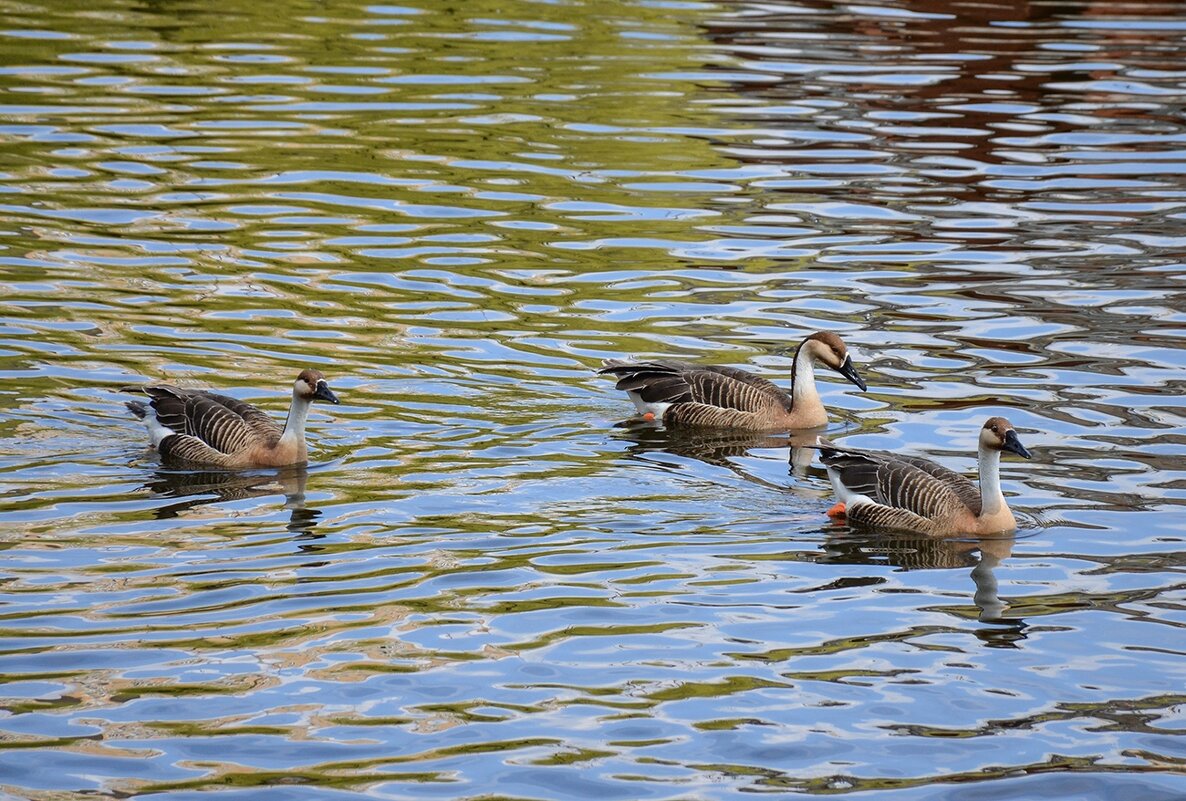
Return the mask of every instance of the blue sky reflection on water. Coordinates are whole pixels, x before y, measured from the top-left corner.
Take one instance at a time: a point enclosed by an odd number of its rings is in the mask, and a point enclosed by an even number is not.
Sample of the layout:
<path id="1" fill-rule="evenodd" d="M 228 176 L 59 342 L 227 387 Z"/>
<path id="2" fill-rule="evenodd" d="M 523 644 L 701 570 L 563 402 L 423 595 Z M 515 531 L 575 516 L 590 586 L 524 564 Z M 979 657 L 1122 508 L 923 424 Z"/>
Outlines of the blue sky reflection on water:
<path id="1" fill-rule="evenodd" d="M 16 797 L 283 793 L 284 798 L 742 798 L 761 791 L 923 799 L 1173 799 L 1183 796 L 1183 444 L 1183 151 L 1180 7 L 1072 3 L 558 3 L 185 5 L 104 0 L 85 9 L 38 3 L 0 6 L 0 577 L 0 788 Z M 965 541 L 867 535 L 828 522 L 829 484 L 787 436 L 666 432 L 628 422 L 631 404 L 593 371 L 609 355 L 664 355 L 747 367 L 786 385 L 797 341 L 811 330 L 837 331 L 850 345 L 869 392 L 820 373 L 832 437 L 859 446 L 904 449 L 970 472 L 977 429 L 989 414 L 1007 414 L 1036 458 L 1003 461 L 1003 485 L 1023 525 L 1016 537 Z M 162 469 L 112 388 L 149 379 L 218 386 L 282 416 L 291 378 L 306 364 L 325 370 L 344 405 L 311 416 L 314 462 L 306 469 L 228 473 Z"/>

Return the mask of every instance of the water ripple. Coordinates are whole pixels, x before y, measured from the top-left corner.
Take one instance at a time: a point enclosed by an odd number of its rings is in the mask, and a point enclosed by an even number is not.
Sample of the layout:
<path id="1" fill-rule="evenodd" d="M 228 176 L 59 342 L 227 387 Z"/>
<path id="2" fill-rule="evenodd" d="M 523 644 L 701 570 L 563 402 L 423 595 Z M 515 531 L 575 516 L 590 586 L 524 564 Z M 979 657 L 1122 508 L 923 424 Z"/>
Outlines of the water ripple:
<path id="1" fill-rule="evenodd" d="M 1173 6 L 773 3 L 499 3 L 308 6 L 54 5 L 35 1 L 0 7 L 5 102 L 0 105 L 0 539 L 0 788 L 14 796 L 254 794 L 280 785 L 291 798 L 378 797 L 739 798 L 756 792 L 879 793 L 905 798 L 1180 798 L 1182 681 L 1184 452 L 1183 171 L 1179 10 Z M 871 390 L 820 374 L 834 437 L 859 446 L 901 448 L 970 471 L 977 427 L 987 414 L 1007 412 L 1036 458 L 1003 463 L 1003 482 L 1023 526 L 1015 537 L 968 541 L 868 535 L 827 522 L 830 486 L 794 437 L 668 432 L 628 420 L 630 404 L 592 371 L 605 356 L 661 354 L 748 367 L 785 384 L 799 337 L 821 328 L 844 335 Z M 314 461 L 308 468 L 234 472 L 169 470 L 153 460 L 115 388 L 151 379 L 220 387 L 281 417 L 291 377 L 310 363 L 325 370 L 344 404 L 310 416 Z"/>

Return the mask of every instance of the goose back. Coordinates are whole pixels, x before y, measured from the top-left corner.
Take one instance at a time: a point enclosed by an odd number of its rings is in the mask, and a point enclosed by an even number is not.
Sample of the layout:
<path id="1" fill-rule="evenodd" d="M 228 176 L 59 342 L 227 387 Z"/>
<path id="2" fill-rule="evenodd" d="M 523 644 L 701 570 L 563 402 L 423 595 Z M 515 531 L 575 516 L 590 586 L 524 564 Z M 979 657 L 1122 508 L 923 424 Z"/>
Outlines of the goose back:
<path id="1" fill-rule="evenodd" d="M 708 366 L 669 360 L 638 362 L 607 360 L 599 373 L 613 375 L 617 378 L 616 389 L 630 393 L 647 405 L 666 405 L 662 416 L 665 423 L 710 427 L 759 428 L 777 425 L 780 418 L 789 412 L 791 404 L 789 395 L 770 381 L 740 369 L 723 366 Z"/>
<path id="2" fill-rule="evenodd" d="M 896 460 L 910 465 L 926 473 L 943 484 L 945 488 L 955 494 L 959 500 L 974 514 L 979 515 L 982 510 L 982 500 L 980 491 L 975 483 L 963 475 L 925 458 L 905 456 L 897 456 Z"/>
<path id="3" fill-rule="evenodd" d="M 862 496 L 871 502 L 848 503 L 846 514 L 849 521 L 874 527 L 920 531 L 928 533 L 944 533 L 962 521 L 971 521 L 980 513 L 981 503 L 979 489 L 967 478 L 929 460 L 913 457 L 900 457 L 889 453 L 849 450 L 821 445 L 821 458 L 833 480 L 843 486 L 850 496 Z"/>
<path id="4" fill-rule="evenodd" d="M 181 388 L 169 385 L 153 385 L 142 387 L 125 387 L 122 391 L 142 393 L 151 398 L 149 403 L 159 423 L 177 434 L 163 438 L 158 447 L 162 457 L 166 460 L 236 467 L 272 460 L 259 456 L 274 450 L 282 435 L 282 429 L 266 413 L 246 402 L 211 391 Z M 144 417 L 147 411 L 142 403 L 132 401 L 127 405 L 139 417 Z"/>
<path id="5" fill-rule="evenodd" d="M 193 436 L 224 453 L 233 453 L 255 444 L 274 445 L 283 431 L 267 414 L 248 403 L 211 391 L 182 389 L 166 385 L 144 387 L 144 392 L 148 395 L 159 422 L 178 433 Z"/>

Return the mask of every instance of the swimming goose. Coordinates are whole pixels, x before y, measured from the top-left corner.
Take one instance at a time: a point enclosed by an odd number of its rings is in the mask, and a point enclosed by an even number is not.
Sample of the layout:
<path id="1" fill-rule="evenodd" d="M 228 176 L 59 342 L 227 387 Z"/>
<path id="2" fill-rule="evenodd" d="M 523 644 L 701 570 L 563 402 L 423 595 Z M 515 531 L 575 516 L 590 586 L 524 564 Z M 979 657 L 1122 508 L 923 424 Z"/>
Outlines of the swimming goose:
<path id="1" fill-rule="evenodd" d="M 792 387 L 789 393 L 765 379 L 740 369 L 720 366 L 704 366 L 685 362 L 664 360 L 636 362 L 608 359 L 598 374 L 613 374 L 618 380 L 615 388 L 626 392 L 645 419 L 659 419 L 667 426 L 697 426 L 769 431 L 820 427 L 827 423 L 827 415 L 814 383 L 814 365 L 820 363 L 834 369 L 864 392 L 866 385 L 857 372 L 841 338 L 831 332 L 817 332 L 805 338 L 796 349 L 791 375 Z"/>
<path id="2" fill-rule="evenodd" d="M 839 501 L 828 513 L 833 516 L 845 516 L 849 522 L 872 527 L 915 531 L 932 535 L 982 535 L 1013 530 L 1017 524 L 1000 489 L 999 464 L 1001 451 L 1009 451 L 1028 459 L 1030 454 L 1020 441 L 1012 425 L 1003 417 L 992 417 L 984 424 L 979 437 L 979 488 L 967 478 L 930 460 L 878 451 L 849 450 L 827 442 L 818 447 Z"/>
<path id="3" fill-rule="evenodd" d="M 250 404 L 215 392 L 162 385 L 122 388 L 127 392 L 142 392 L 151 398 L 151 402 L 130 401 L 125 404 L 147 426 L 153 446 L 165 461 L 210 465 L 228 468 L 273 467 L 307 462 L 305 424 L 310 404 L 317 399 L 338 405 L 339 401 L 329 388 L 323 374 L 313 368 L 300 373 L 293 386 L 292 400 L 286 424 L 281 428 L 263 411 Z"/>

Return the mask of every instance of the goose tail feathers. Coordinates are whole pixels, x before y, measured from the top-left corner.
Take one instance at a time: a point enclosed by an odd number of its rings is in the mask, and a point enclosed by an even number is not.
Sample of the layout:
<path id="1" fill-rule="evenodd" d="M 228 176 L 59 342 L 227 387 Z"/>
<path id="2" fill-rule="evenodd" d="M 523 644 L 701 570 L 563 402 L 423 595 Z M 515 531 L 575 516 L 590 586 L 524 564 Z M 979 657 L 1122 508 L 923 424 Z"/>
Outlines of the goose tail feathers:
<path id="1" fill-rule="evenodd" d="M 124 404 L 136 418 L 143 420 L 147 417 L 149 410 L 148 404 L 140 401 L 128 401 Z"/>

